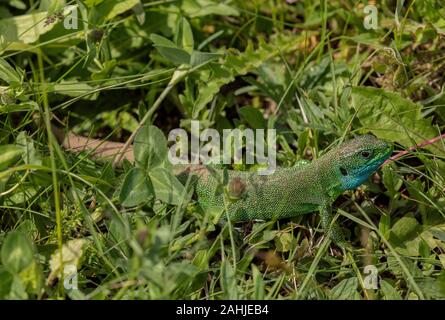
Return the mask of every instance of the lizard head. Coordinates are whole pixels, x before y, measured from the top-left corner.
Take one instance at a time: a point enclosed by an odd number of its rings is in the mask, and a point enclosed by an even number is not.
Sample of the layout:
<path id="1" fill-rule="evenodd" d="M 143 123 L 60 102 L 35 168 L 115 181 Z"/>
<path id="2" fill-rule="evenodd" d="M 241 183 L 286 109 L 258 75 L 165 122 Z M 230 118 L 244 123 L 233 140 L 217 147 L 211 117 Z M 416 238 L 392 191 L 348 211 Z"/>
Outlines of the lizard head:
<path id="1" fill-rule="evenodd" d="M 371 135 L 363 135 L 345 142 L 336 149 L 332 150 L 337 158 L 336 174 L 340 182 L 340 188 L 343 190 L 349 190 L 357 187 L 367 180 L 369 176 L 377 170 L 392 153 L 392 145 Z"/>

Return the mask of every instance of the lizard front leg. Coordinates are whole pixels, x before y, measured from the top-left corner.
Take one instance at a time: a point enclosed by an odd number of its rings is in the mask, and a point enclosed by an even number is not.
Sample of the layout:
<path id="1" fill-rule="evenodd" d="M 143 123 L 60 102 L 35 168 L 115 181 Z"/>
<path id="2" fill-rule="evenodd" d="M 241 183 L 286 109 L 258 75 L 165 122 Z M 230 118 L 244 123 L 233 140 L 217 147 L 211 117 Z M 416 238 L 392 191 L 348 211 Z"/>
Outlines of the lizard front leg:
<path id="1" fill-rule="evenodd" d="M 349 245 L 345 240 L 344 235 L 337 221 L 333 221 L 332 204 L 325 204 L 321 206 L 320 205 L 319 210 L 321 219 L 321 223 L 323 228 L 325 232 L 332 240 L 336 244 L 342 248 L 350 247 Z"/>

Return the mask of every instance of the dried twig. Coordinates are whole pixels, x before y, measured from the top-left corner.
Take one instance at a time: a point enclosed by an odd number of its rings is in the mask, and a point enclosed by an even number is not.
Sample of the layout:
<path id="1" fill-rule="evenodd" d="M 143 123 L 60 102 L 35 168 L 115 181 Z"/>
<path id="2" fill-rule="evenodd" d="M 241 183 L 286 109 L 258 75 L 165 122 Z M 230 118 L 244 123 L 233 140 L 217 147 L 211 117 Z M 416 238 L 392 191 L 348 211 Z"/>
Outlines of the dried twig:
<path id="1" fill-rule="evenodd" d="M 406 150 L 404 150 L 396 154 L 385 161 L 383 165 L 385 165 L 392 162 L 409 153 L 416 150 L 416 149 L 421 148 L 425 146 L 430 145 L 444 138 L 445 138 L 445 133 L 441 135 L 431 139 L 423 141 L 414 146 L 410 147 Z"/>

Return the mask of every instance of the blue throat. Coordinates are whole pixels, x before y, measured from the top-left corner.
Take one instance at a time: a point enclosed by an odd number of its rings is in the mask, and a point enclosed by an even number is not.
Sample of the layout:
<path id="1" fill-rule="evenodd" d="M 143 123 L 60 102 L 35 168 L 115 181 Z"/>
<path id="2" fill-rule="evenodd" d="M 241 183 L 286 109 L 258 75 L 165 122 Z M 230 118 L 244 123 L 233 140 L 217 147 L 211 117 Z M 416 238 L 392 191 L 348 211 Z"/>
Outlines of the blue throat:
<path id="1" fill-rule="evenodd" d="M 354 172 L 350 172 L 347 176 L 342 176 L 341 179 L 341 185 L 344 191 L 345 190 L 351 190 L 356 188 L 365 182 L 371 174 L 375 172 L 380 166 L 383 162 L 384 161 L 377 161 L 377 162 L 365 167 L 358 170 Z"/>
<path id="2" fill-rule="evenodd" d="M 343 190 L 351 190 L 356 188 L 365 182 L 372 173 L 374 171 L 369 171 L 367 170 L 362 173 L 357 175 L 358 174 L 356 174 L 345 176 L 341 178 L 341 182 Z"/>

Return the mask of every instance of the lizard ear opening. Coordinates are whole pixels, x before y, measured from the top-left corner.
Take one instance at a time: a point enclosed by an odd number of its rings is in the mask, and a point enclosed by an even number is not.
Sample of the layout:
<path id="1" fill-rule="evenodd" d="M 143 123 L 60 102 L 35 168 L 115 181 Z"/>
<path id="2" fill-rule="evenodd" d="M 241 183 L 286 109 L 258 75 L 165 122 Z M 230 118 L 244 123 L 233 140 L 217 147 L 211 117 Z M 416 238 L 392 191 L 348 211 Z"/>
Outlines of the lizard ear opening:
<path id="1" fill-rule="evenodd" d="M 347 171 L 344 167 L 340 167 L 340 171 L 343 176 L 347 176 L 348 172 Z"/>

